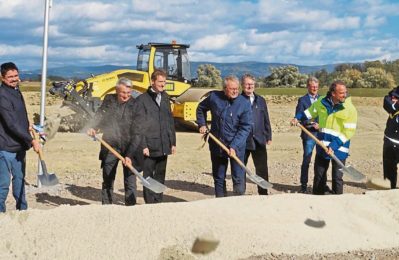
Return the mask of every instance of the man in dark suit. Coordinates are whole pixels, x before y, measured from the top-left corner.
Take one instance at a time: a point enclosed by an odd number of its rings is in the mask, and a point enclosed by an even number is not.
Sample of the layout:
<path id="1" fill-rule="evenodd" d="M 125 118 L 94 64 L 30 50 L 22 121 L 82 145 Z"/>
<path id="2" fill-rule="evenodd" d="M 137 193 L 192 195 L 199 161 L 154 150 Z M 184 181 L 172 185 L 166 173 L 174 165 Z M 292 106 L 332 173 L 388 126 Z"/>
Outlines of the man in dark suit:
<path id="1" fill-rule="evenodd" d="M 308 136 L 302 131 L 301 136 L 303 148 L 303 158 L 301 168 L 301 173 L 300 180 L 301 184 L 300 191 L 302 193 L 306 193 L 307 191 L 308 176 L 309 166 L 315 145 L 315 141 Z M 296 107 L 295 116 L 301 113 L 311 106 L 319 97 L 318 92 L 319 86 L 319 82 L 317 78 L 313 77 L 309 77 L 307 81 L 307 87 L 308 93 L 305 95 L 299 98 L 298 103 Z M 317 120 L 302 120 L 300 123 L 306 127 L 312 134 L 316 135 L 318 129 L 318 125 Z"/>
<path id="2" fill-rule="evenodd" d="M 126 78 L 120 78 L 116 85 L 116 94 L 110 94 L 106 95 L 100 107 L 96 113 L 94 122 L 88 132 L 89 136 L 94 136 L 99 128 L 103 133 L 103 140 L 110 144 L 117 152 L 126 157 L 126 163 L 131 163 L 130 157 L 127 153 L 130 143 L 130 131 L 133 118 L 132 114 L 134 110 L 134 100 L 131 96 L 132 81 Z M 102 145 L 99 156 L 101 162 L 101 167 L 103 171 L 102 196 L 102 204 L 113 204 L 113 190 L 115 177 L 119 160 Z M 125 195 L 125 205 L 131 206 L 136 204 L 136 178 L 127 167 L 123 166 Z"/>
<path id="3" fill-rule="evenodd" d="M 265 99 L 254 92 L 255 88 L 255 77 L 249 74 L 244 74 L 241 79 L 241 83 L 243 90 L 242 95 L 251 103 L 252 115 L 252 124 L 251 131 L 246 142 L 246 149 L 244 163 L 247 164 L 249 156 L 251 155 L 254 163 L 257 175 L 268 181 L 268 175 L 267 152 L 266 145 L 271 145 L 272 139 L 272 134 L 268 110 Z M 258 191 L 259 195 L 267 195 L 268 191 L 258 186 Z"/>
<path id="4" fill-rule="evenodd" d="M 146 92 L 140 95 L 136 100 L 134 116 L 135 120 L 133 130 L 135 136 L 140 136 L 140 143 L 139 148 L 144 156 L 143 163 L 143 174 L 145 178 L 150 177 L 163 184 L 165 183 L 167 160 L 169 154 L 175 154 L 176 150 L 176 136 L 173 117 L 171 110 L 169 96 L 164 90 L 167 74 L 162 70 L 156 69 L 151 76 L 151 85 Z M 157 194 L 143 186 L 144 199 L 146 203 L 159 203 L 163 201 L 163 193 Z"/>

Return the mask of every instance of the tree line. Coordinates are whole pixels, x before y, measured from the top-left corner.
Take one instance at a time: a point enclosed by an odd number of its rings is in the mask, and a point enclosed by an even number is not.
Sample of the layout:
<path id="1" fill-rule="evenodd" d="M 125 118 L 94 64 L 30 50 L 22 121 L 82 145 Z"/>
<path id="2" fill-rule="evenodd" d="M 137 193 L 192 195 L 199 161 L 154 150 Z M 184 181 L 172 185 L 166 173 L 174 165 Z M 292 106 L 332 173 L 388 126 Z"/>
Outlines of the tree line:
<path id="1" fill-rule="evenodd" d="M 306 88 L 306 81 L 309 76 L 314 76 L 319 79 L 319 83 L 320 87 L 327 87 L 334 81 L 339 79 L 345 82 L 348 88 L 393 88 L 399 84 L 399 59 L 394 61 L 367 61 L 363 63 L 346 63 L 337 65 L 331 73 L 324 69 L 315 72 L 310 74 L 301 74 L 298 67 L 290 65 L 270 68 L 270 75 L 257 78 L 257 87 L 264 88 Z M 198 67 L 197 72 L 198 80 L 195 87 L 221 87 L 222 83 L 221 72 L 214 66 L 210 64 L 203 64 Z"/>

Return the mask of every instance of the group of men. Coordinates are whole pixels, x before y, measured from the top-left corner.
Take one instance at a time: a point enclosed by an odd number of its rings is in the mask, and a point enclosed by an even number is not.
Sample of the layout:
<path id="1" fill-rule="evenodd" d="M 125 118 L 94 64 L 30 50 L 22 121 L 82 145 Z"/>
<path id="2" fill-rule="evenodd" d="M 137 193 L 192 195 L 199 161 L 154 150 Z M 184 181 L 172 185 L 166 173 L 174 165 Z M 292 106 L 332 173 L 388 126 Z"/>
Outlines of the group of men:
<path id="1" fill-rule="evenodd" d="M 233 192 L 236 196 L 245 194 L 246 186 L 246 174 L 244 169 L 234 160 L 230 158 L 235 155 L 246 164 L 250 154 L 254 163 L 257 175 L 268 181 L 267 151 L 266 146 L 271 144 L 272 138 L 272 134 L 267 106 L 264 98 L 254 93 L 255 85 L 255 78 L 249 74 L 244 74 L 241 79 L 241 83 L 243 90 L 240 95 L 240 81 L 234 76 L 229 76 L 224 79 L 222 91 L 214 91 L 197 106 L 197 122 L 200 133 L 206 134 L 208 130 L 206 116 L 209 110 L 211 113 L 211 128 L 209 131 L 218 139 L 229 148 L 229 153 L 225 152 L 213 139 L 209 139 L 209 144 L 212 166 L 212 173 L 214 180 L 215 193 L 216 197 L 222 197 L 227 196 L 226 185 L 226 172 L 229 159 L 230 159 L 231 174 L 233 183 Z M 267 195 L 268 191 L 259 187 L 258 191 L 260 195 Z"/>
<path id="2" fill-rule="evenodd" d="M 318 79 L 311 77 L 307 80 L 308 93 L 299 99 L 296 109 L 296 115 L 291 121 L 292 126 L 300 123 L 309 130 L 310 134 L 316 135 L 319 140 L 329 149 L 326 152 L 321 146 L 317 146 L 314 167 L 313 194 L 319 195 L 328 194 L 343 194 L 343 174 L 338 163 L 330 158 L 333 153 L 344 165 L 349 153 L 350 140 L 355 133 L 357 124 L 357 111 L 353 105 L 349 96 L 344 82 L 338 80 L 332 83 L 325 97 L 319 97 L 318 93 Z M 301 192 L 307 193 L 308 170 L 315 142 L 303 130 L 301 134 L 304 152 L 301 170 Z M 327 172 L 331 161 L 332 167 L 332 189 L 327 184 Z"/>
<path id="3" fill-rule="evenodd" d="M 132 165 L 142 172 L 144 177 L 150 177 L 161 183 L 165 183 L 165 176 L 168 155 L 176 153 L 176 133 L 168 94 L 164 91 L 167 75 L 163 70 L 155 70 L 151 76 L 151 84 L 146 92 L 135 98 L 132 97 L 132 81 L 126 78 L 120 78 L 116 85 L 116 94 L 108 94 L 99 108 L 87 133 L 94 138 L 100 130 L 103 134 L 103 139 L 124 157 L 123 165 L 125 196 L 125 204 L 129 206 L 136 204 L 136 178 L 127 167 Z M 251 74 L 244 74 L 240 80 L 234 76 L 227 76 L 223 82 L 223 90 L 213 91 L 199 104 L 196 113 L 200 133 L 207 135 L 208 131 L 229 148 L 227 153 L 213 139 L 209 139 L 209 145 L 216 198 L 227 196 L 226 181 L 226 171 L 230 160 L 234 195 L 244 195 L 246 188 L 246 171 L 231 157 L 236 157 L 246 164 L 251 154 L 257 174 L 268 182 L 267 147 L 272 141 L 272 133 L 267 105 L 265 99 L 254 92 L 256 80 Z M 355 133 L 357 121 L 357 112 L 351 101 L 344 82 L 334 81 L 324 97 L 318 95 L 319 82 L 315 77 L 309 77 L 307 84 L 308 93 L 299 99 L 294 118 L 289 122 L 293 125 L 301 124 L 327 146 L 328 150 L 317 147 L 314 167 L 313 194 L 343 194 L 342 173 L 338 164 L 332 160 L 332 188 L 327 187 L 327 172 L 333 153 L 343 164 L 349 154 L 350 140 Z M 0 87 L 0 212 L 6 212 L 5 204 L 12 176 L 13 195 L 16 201 L 16 208 L 21 211 L 27 208 L 25 196 L 25 153 L 32 147 L 38 153 L 41 144 L 31 136 L 32 127 L 29 122 L 23 97 L 19 89 L 19 72 L 15 64 L 9 62 L 1 65 L 2 83 Z M 384 138 L 383 157 L 384 177 L 390 180 L 392 188 L 396 188 L 397 176 L 397 166 L 399 159 L 399 86 L 384 97 L 384 108 L 389 114 Z M 119 159 L 101 145 L 100 156 L 103 179 L 102 188 L 102 204 L 113 204 L 113 188 Z M 309 167 L 315 143 L 306 133 L 302 132 L 303 156 L 300 179 L 300 192 L 307 193 Z M 161 203 L 164 195 L 143 187 L 144 199 L 146 203 Z M 268 190 L 258 187 L 258 194 L 267 196 Z M 208 110 L 211 114 L 211 128 L 208 130 L 207 117 Z M 243 89 L 240 94 L 240 82 Z"/>
<path id="4" fill-rule="evenodd" d="M 143 171 L 144 178 L 149 177 L 163 184 L 165 180 L 166 167 L 168 155 L 176 153 L 176 134 L 168 95 L 164 90 L 167 74 L 161 70 L 155 70 L 151 76 L 151 85 L 146 92 L 133 99 L 131 94 L 132 88 L 132 81 L 126 78 L 120 78 L 116 85 L 116 94 L 108 94 L 97 111 L 92 125 L 88 132 L 93 138 L 100 129 L 103 134 L 103 139 L 125 158 L 123 162 L 125 197 L 125 205 L 131 206 L 136 204 L 136 178 L 125 165 L 131 164 Z M 118 162 L 118 158 L 103 146 L 101 146 L 100 154 L 101 166 L 103 174 L 102 193 L 102 204 L 113 204 L 113 189 Z M 142 187 L 145 203 L 158 203 L 163 201 L 163 193 L 155 193 L 146 187 Z"/>

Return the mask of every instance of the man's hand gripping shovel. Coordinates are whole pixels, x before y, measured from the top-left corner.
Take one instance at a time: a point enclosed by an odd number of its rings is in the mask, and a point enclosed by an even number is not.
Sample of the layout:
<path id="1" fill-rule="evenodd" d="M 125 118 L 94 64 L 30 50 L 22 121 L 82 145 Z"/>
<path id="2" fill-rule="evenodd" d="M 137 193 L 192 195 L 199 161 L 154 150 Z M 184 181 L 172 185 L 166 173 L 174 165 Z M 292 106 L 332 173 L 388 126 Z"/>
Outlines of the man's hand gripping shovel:
<path id="1" fill-rule="evenodd" d="M 264 189 L 268 189 L 272 188 L 273 185 L 259 176 L 255 174 L 253 174 L 251 170 L 235 155 L 230 155 L 230 157 L 234 159 L 246 172 L 249 179 L 260 187 Z M 229 154 L 229 149 L 219 140 L 211 133 L 208 130 L 204 135 L 204 139 L 205 141 L 209 137 L 216 143 L 228 154 Z"/>
<path id="2" fill-rule="evenodd" d="M 125 164 L 126 167 L 135 175 L 139 178 L 143 186 L 147 188 L 156 193 L 162 193 L 165 191 L 166 187 L 164 184 L 160 183 L 154 179 L 150 177 L 145 178 L 130 164 Z M 98 141 L 120 160 L 124 163 L 125 163 L 125 158 L 114 149 L 107 143 L 96 135 L 94 135 L 93 138 L 94 140 Z"/>

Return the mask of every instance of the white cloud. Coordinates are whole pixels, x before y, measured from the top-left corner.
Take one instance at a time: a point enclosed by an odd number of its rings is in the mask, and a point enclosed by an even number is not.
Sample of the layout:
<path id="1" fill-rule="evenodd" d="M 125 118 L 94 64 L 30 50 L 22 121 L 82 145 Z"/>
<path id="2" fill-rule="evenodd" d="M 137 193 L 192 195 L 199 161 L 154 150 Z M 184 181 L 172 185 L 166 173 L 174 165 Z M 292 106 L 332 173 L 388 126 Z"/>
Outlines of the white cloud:
<path id="1" fill-rule="evenodd" d="M 1 1 L 0 2 L 0 18 L 11 18 L 15 16 L 16 12 L 16 10 L 15 9 L 24 1 L 20 0 L 10 1 L 3 0 Z"/>
<path id="2" fill-rule="evenodd" d="M 304 56 L 308 56 L 319 55 L 321 52 L 322 42 L 320 41 L 311 42 L 307 41 L 305 41 L 301 43 L 299 49 L 299 54 L 303 55 Z"/>
<path id="3" fill-rule="evenodd" d="M 373 28 L 378 27 L 386 23 L 386 18 L 384 17 L 377 17 L 373 15 L 368 15 L 366 18 L 364 25 L 365 27 L 369 28 Z"/>
<path id="4" fill-rule="evenodd" d="M 123 3 L 119 3 L 117 2 L 108 4 L 94 1 L 88 2 L 81 2 L 73 1 L 71 2 L 65 1 L 58 3 L 54 3 L 52 9 L 52 19 L 56 21 L 64 21 L 68 20 L 69 23 L 76 23 L 81 19 L 85 21 L 89 20 L 94 21 L 105 21 L 109 19 L 120 19 L 120 16 L 125 7 Z"/>
<path id="5" fill-rule="evenodd" d="M 135 12 L 140 12 L 153 13 L 158 11 L 161 10 L 163 5 L 161 0 L 155 1 L 136 0 L 132 0 L 132 10 Z"/>
<path id="6" fill-rule="evenodd" d="M 0 44 L 0 57 L 5 55 L 10 56 L 18 56 L 22 55 L 28 57 L 41 57 L 43 48 L 42 47 L 42 46 L 28 44 L 26 45 L 17 45 L 19 46 L 12 45 Z"/>
<path id="7" fill-rule="evenodd" d="M 10 1 L 4 0 L 0 0 L 0 18 L 12 18 L 22 20 L 30 20 L 34 22 L 44 19 L 45 2 L 40 0 L 32 0 L 28 1 L 20 0 L 14 0 Z"/>
<path id="8" fill-rule="evenodd" d="M 270 43 L 281 40 L 289 39 L 293 37 L 295 33 L 293 33 L 287 30 L 280 31 L 276 32 L 260 33 L 259 34 L 257 29 L 251 29 L 247 35 L 248 39 L 251 43 L 258 44 L 265 44 Z"/>
<path id="9" fill-rule="evenodd" d="M 332 18 L 321 21 L 318 25 L 315 25 L 312 27 L 327 30 L 340 30 L 344 29 L 345 30 L 352 29 L 356 29 L 360 27 L 360 17 L 347 17 L 343 18 Z"/>
<path id="10" fill-rule="evenodd" d="M 225 48 L 230 41 L 231 40 L 231 36 L 227 34 L 222 34 L 218 35 L 212 35 L 206 36 L 195 41 L 192 48 L 198 50 L 219 50 Z"/>

